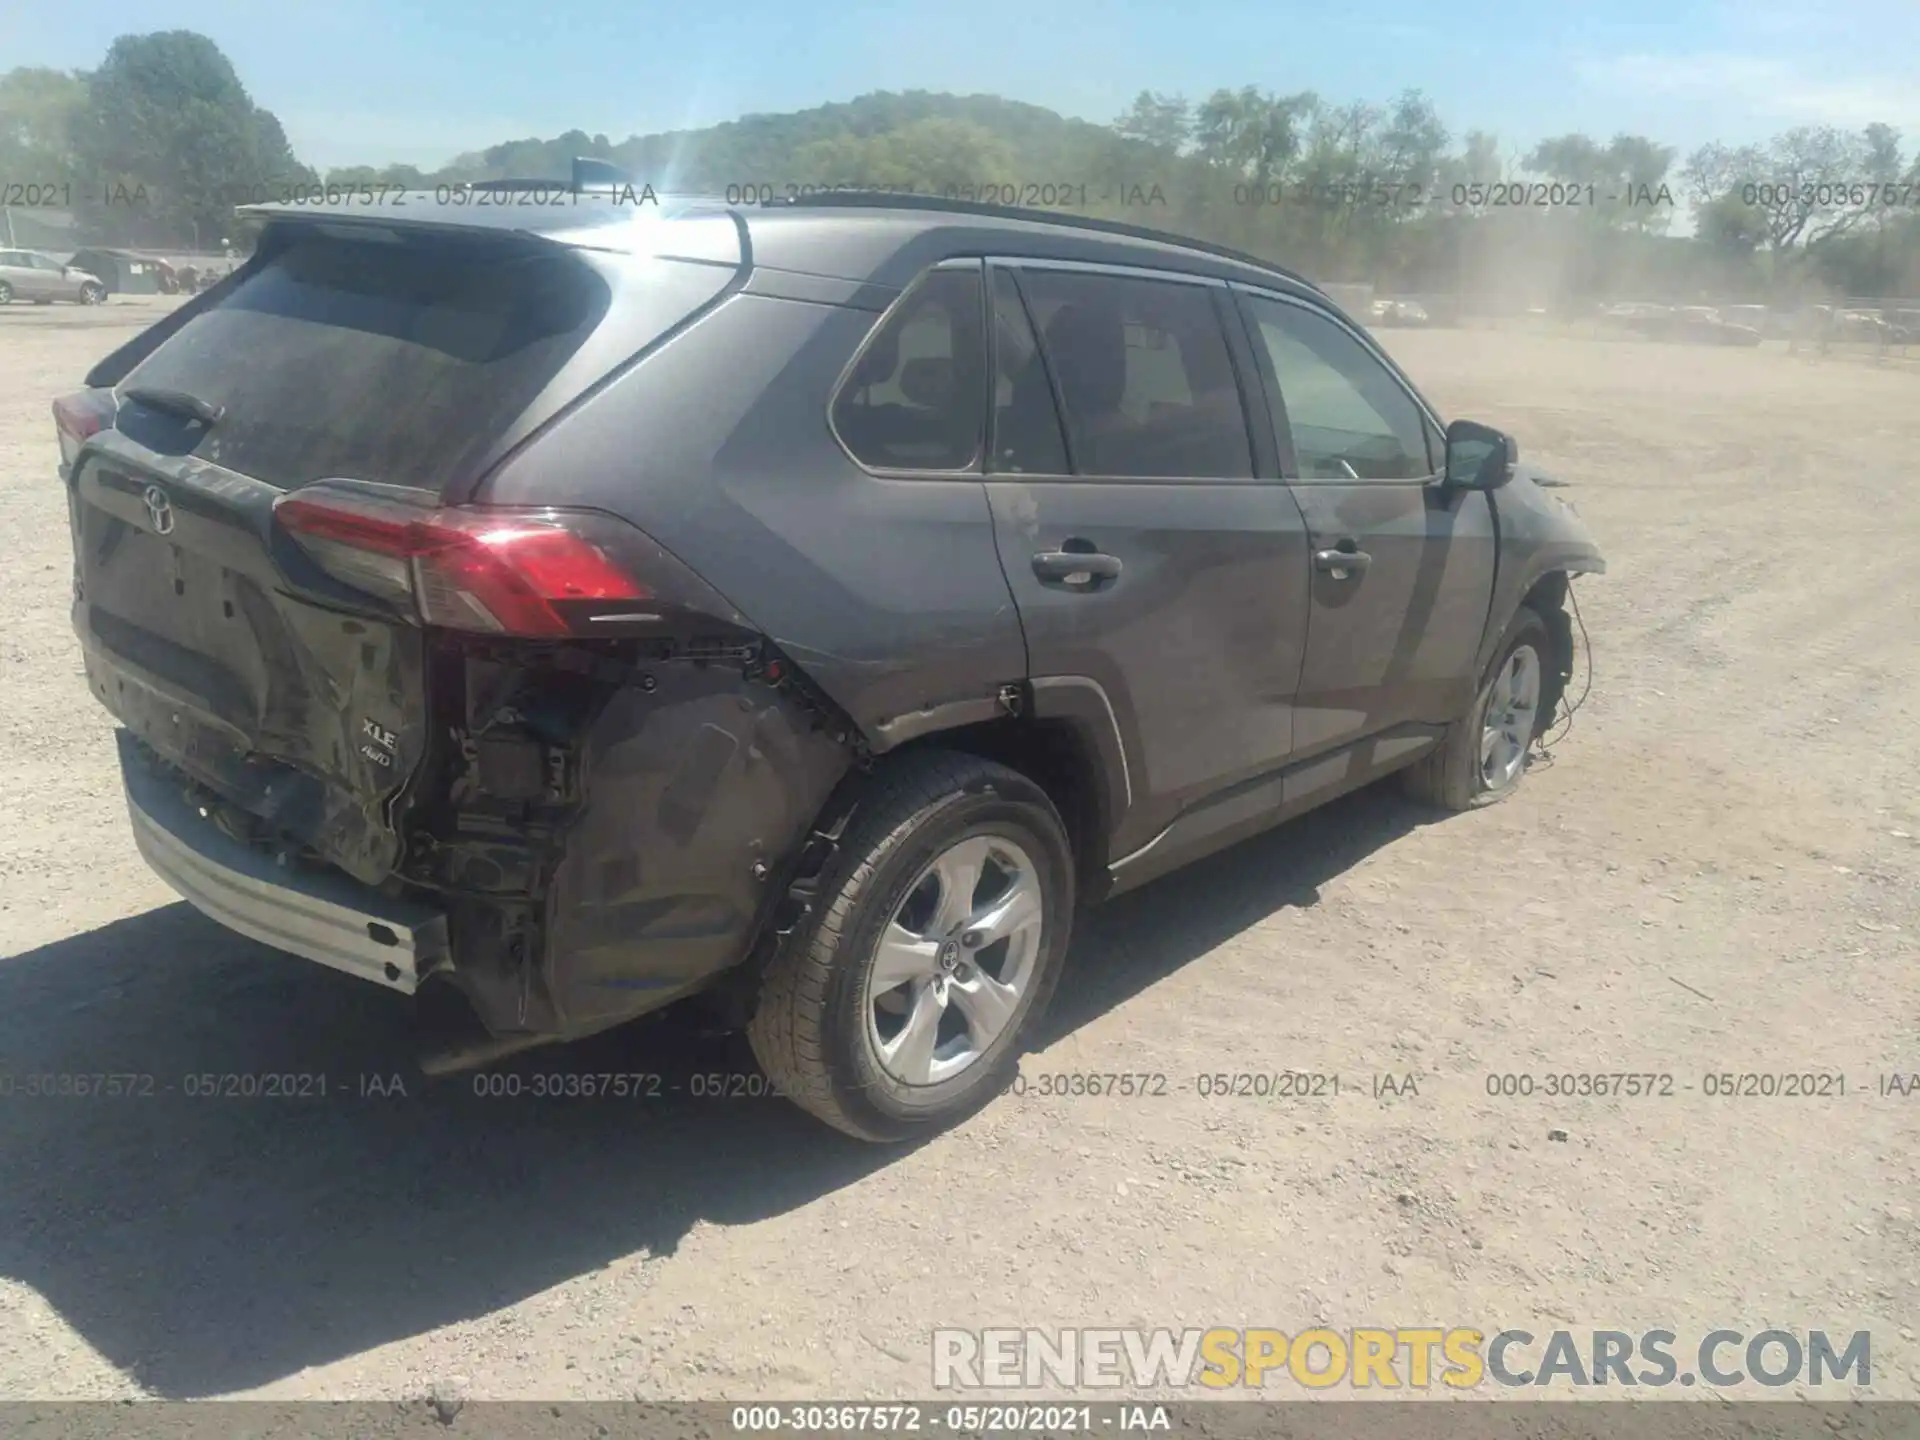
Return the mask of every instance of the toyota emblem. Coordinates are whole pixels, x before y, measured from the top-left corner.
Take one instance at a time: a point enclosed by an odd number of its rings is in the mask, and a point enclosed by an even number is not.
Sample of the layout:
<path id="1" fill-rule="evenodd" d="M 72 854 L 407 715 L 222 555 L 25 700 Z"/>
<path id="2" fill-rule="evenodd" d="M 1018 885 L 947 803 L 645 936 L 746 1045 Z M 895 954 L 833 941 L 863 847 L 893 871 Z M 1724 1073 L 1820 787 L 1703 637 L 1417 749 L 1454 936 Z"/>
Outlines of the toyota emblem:
<path id="1" fill-rule="evenodd" d="M 165 536 L 173 531 L 175 521 L 174 511 L 166 492 L 157 485 L 148 485 L 145 490 L 143 496 L 154 533 Z"/>

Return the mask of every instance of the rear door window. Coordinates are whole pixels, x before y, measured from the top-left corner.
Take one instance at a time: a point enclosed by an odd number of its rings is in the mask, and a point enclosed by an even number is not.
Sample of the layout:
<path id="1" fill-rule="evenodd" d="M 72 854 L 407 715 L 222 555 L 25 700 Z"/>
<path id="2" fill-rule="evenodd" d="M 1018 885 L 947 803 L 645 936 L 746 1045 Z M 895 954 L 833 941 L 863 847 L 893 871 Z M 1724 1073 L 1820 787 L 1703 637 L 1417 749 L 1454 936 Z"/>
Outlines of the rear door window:
<path id="1" fill-rule="evenodd" d="M 992 273 L 994 365 L 995 386 L 991 470 L 996 473 L 1062 475 L 1070 472 L 1053 389 L 1027 312 L 1011 272 L 997 267 Z"/>
<path id="2" fill-rule="evenodd" d="M 493 243 L 386 243 L 318 236 L 298 238 L 218 305 L 191 320 L 125 377 L 123 385 L 176 389 L 227 411 L 197 451 L 200 457 L 286 489 L 327 477 L 355 478 L 439 492 L 508 430 L 584 344 L 610 305 L 608 285 L 579 259 L 556 247 Z"/>
<path id="3" fill-rule="evenodd" d="M 978 467 L 985 428 L 985 370 L 981 268 L 977 265 L 933 270 L 909 289 L 866 342 L 832 404 L 832 423 L 843 444 L 860 463 L 875 470 L 964 471 Z"/>
<path id="4" fill-rule="evenodd" d="M 1029 269 L 1021 277 L 1051 370 L 1060 388 L 1074 468 L 1083 475 L 1150 478 L 1245 479 L 1252 477 L 1252 455 L 1240 392 L 1211 287 L 1142 278 L 1048 269 Z"/>

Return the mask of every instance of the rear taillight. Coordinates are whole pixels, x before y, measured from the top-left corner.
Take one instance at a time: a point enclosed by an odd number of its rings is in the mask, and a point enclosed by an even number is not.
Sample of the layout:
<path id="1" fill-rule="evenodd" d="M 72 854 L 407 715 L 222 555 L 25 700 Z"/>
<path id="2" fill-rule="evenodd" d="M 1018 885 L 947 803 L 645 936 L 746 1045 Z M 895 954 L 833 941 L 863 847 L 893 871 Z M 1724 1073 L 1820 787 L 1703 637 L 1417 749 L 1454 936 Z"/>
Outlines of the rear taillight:
<path id="1" fill-rule="evenodd" d="M 589 611 L 621 612 L 624 602 L 648 601 L 652 594 L 580 531 L 587 522 L 552 511 L 517 512 L 418 507 L 355 494 L 294 492 L 275 502 L 275 518 L 324 569 L 345 583 L 411 606 L 425 624 L 456 629 L 537 637 L 573 634 Z"/>
<path id="2" fill-rule="evenodd" d="M 77 392 L 56 400 L 52 406 L 61 452 L 62 467 L 71 466 L 85 441 L 90 437 L 113 424 L 117 407 L 111 389 L 91 389 Z"/>

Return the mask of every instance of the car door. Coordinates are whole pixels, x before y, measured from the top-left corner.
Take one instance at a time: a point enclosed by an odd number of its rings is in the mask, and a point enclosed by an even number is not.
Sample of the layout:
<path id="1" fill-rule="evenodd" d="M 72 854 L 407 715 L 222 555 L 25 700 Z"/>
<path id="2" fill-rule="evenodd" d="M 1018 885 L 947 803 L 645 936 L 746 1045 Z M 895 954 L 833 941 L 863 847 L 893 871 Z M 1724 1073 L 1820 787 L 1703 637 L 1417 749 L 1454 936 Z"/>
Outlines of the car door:
<path id="1" fill-rule="evenodd" d="M 36 254 L 30 257 L 33 263 L 42 298 L 59 299 L 76 297 L 78 287 L 67 280 L 64 266 L 50 257 Z"/>
<path id="2" fill-rule="evenodd" d="M 1285 474 L 1307 524 L 1311 554 L 1307 639 L 1295 710 L 1295 746 L 1301 760 L 1375 737 L 1367 755 L 1336 754 L 1326 766 L 1301 770 L 1288 791 L 1292 802 L 1319 786 L 1348 784 L 1358 767 L 1379 768 L 1428 744 L 1434 730 L 1464 711 L 1472 695 L 1474 662 L 1491 601 L 1496 553 L 1494 516 L 1486 493 L 1449 488 L 1441 480 L 1444 442 L 1438 422 L 1386 356 L 1354 327 L 1306 298 L 1236 286 L 1267 388 Z"/>
<path id="3" fill-rule="evenodd" d="M 22 284 L 16 287 L 23 294 L 37 300 L 49 300 L 58 297 L 57 271 L 52 262 L 45 257 L 33 252 L 22 252 L 20 256 Z"/>
<path id="4" fill-rule="evenodd" d="M 16 298 L 29 299 L 36 297 L 37 276 L 27 256 L 18 251 L 0 251 L 0 280 L 7 284 Z"/>
<path id="5" fill-rule="evenodd" d="M 1118 735 L 1124 793 L 1109 797 L 1109 851 L 1117 860 L 1156 839 L 1171 822 L 1257 777 L 1274 775 L 1293 749 L 1293 707 L 1305 629 L 1307 542 L 1299 508 L 1282 483 L 1249 346 L 1224 284 L 1178 273 L 1025 260 L 990 262 L 994 381 L 987 485 L 1000 554 L 1026 634 L 1037 711 L 1081 706 Z M 1278 783 L 1269 795 L 1244 794 L 1238 804 L 1253 812 L 1278 802 Z"/>

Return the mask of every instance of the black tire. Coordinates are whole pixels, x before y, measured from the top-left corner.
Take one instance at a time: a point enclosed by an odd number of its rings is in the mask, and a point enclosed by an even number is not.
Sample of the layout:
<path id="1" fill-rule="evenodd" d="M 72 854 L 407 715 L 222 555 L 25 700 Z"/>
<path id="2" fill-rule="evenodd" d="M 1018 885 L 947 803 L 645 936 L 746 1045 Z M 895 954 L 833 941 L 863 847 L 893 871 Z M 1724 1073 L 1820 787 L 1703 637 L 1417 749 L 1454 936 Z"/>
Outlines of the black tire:
<path id="1" fill-rule="evenodd" d="M 0 281 L 0 306 L 10 303 L 13 298 L 13 292 L 10 284 L 4 281 Z"/>
<path id="2" fill-rule="evenodd" d="M 1506 783 L 1491 787 L 1483 774 L 1480 756 L 1481 729 L 1495 679 L 1521 645 L 1532 645 L 1541 667 L 1541 701 L 1530 740 L 1545 732 L 1553 719 L 1548 702 L 1556 690 L 1548 681 L 1555 651 L 1547 626 L 1534 609 L 1519 607 L 1482 681 L 1468 714 L 1450 725 L 1439 745 L 1401 773 L 1406 792 L 1414 799 L 1455 812 L 1497 802 L 1516 790 L 1525 773 L 1525 765 Z"/>
<path id="3" fill-rule="evenodd" d="M 103 303 L 106 297 L 104 287 L 93 283 L 83 284 L 80 293 L 81 303 L 87 305 L 97 305 Z"/>
<path id="4" fill-rule="evenodd" d="M 845 1133 L 872 1142 L 898 1141 L 937 1131 L 966 1117 L 1004 1090 L 1031 1031 L 1051 996 L 1069 940 L 1074 900 L 1073 860 L 1064 825 L 1045 791 L 1024 776 L 992 761 L 950 751 L 927 750 L 882 763 L 860 795 L 837 848 L 818 878 L 813 907 L 767 962 L 747 1035 L 755 1054 L 774 1086 L 806 1111 Z M 933 860 L 963 838 L 982 833 L 1015 841 L 1033 860 L 1044 906 L 1036 966 L 1010 1022 L 983 1054 L 961 1073 L 927 1087 L 902 1084 L 881 1068 L 871 1031 L 867 985 L 878 939 Z"/>

